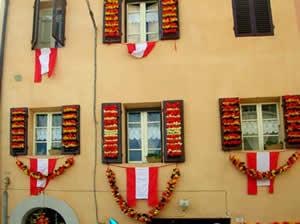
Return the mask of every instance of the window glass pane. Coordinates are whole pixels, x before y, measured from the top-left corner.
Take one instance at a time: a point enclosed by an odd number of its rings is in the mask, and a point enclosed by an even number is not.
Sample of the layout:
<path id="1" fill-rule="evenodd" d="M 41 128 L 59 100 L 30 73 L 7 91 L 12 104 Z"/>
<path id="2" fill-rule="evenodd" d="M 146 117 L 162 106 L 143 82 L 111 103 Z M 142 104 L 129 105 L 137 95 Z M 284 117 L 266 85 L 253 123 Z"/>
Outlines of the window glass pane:
<path id="1" fill-rule="evenodd" d="M 246 105 L 242 106 L 242 119 L 245 120 L 253 119 L 257 119 L 257 114 L 256 105 Z"/>
<path id="2" fill-rule="evenodd" d="M 141 42 L 140 39 L 140 35 L 139 34 L 137 35 L 128 35 L 127 40 L 128 43 L 137 43 Z"/>
<path id="3" fill-rule="evenodd" d="M 160 123 L 149 123 L 148 126 L 148 148 L 161 148 L 161 132 Z"/>
<path id="4" fill-rule="evenodd" d="M 61 142 L 52 142 L 51 144 L 51 148 L 54 149 L 61 149 L 62 145 L 61 146 Z"/>
<path id="5" fill-rule="evenodd" d="M 264 144 L 266 145 L 270 145 L 268 146 L 272 145 L 280 143 L 279 142 L 279 136 L 264 136 Z"/>
<path id="6" fill-rule="evenodd" d="M 148 114 L 148 122 L 151 121 L 159 121 L 160 123 L 161 119 L 160 112 L 150 112 L 146 113 Z"/>
<path id="7" fill-rule="evenodd" d="M 258 130 L 257 121 L 242 121 L 242 133 L 245 137 L 246 134 L 247 136 L 252 135 L 256 135 L 258 134 Z"/>
<path id="8" fill-rule="evenodd" d="M 36 143 L 36 155 L 47 155 L 47 143 Z"/>
<path id="9" fill-rule="evenodd" d="M 36 126 L 39 127 L 47 127 L 47 114 L 38 114 L 40 115 L 36 115 Z"/>
<path id="10" fill-rule="evenodd" d="M 256 137 L 244 137 L 243 139 L 244 145 L 244 149 L 247 150 L 258 150 L 259 148 L 258 138 Z"/>
<path id="11" fill-rule="evenodd" d="M 62 131 L 61 127 L 56 127 L 58 128 L 52 128 L 52 141 L 60 141 L 62 137 Z"/>
<path id="12" fill-rule="evenodd" d="M 278 134 L 279 132 L 279 125 L 278 120 L 264 120 L 263 123 L 263 130 L 265 135 L 272 134 Z"/>
<path id="13" fill-rule="evenodd" d="M 152 156 L 161 157 L 161 151 L 159 150 L 148 150 L 148 156 Z"/>
<path id="14" fill-rule="evenodd" d="M 140 15 L 140 4 L 128 4 L 127 9 L 127 41 L 130 42 L 140 42 L 140 24 L 141 20 Z"/>
<path id="15" fill-rule="evenodd" d="M 155 41 L 159 39 L 158 34 L 159 33 L 154 33 L 156 34 L 147 34 L 146 40 L 149 41 Z"/>
<path id="16" fill-rule="evenodd" d="M 277 108 L 276 104 L 269 104 L 267 105 L 262 105 L 262 113 L 263 119 L 270 119 L 274 118 L 277 119 Z"/>
<path id="17" fill-rule="evenodd" d="M 60 114 L 54 114 L 52 117 L 52 126 L 54 126 L 58 127 L 59 125 L 59 128 L 62 124 L 62 115 Z"/>
<path id="18" fill-rule="evenodd" d="M 36 135 L 35 137 L 36 141 L 46 141 L 47 139 L 47 128 L 36 128 Z"/>
<path id="19" fill-rule="evenodd" d="M 129 148 L 132 149 L 141 149 L 141 129 L 140 124 L 128 124 L 128 136 Z"/>
<path id="20" fill-rule="evenodd" d="M 139 150 L 135 151 L 129 151 L 129 161 L 141 161 L 142 159 L 142 152 Z"/>
<path id="21" fill-rule="evenodd" d="M 131 122 L 140 122 L 141 118 L 141 116 L 139 112 L 135 113 L 131 112 L 129 113 L 128 114 L 128 121 Z"/>

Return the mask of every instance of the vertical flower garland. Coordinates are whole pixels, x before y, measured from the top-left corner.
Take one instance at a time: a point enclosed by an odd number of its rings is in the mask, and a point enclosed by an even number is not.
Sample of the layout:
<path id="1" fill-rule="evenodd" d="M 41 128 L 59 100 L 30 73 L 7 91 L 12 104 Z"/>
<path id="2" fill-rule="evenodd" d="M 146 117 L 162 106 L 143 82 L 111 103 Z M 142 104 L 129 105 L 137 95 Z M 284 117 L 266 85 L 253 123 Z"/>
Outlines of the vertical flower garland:
<path id="1" fill-rule="evenodd" d="M 184 141 L 183 118 L 183 101 L 177 100 L 175 101 L 164 101 L 164 129 L 165 145 L 166 161 L 169 162 L 183 162 L 184 160 Z"/>
<path id="2" fill-rule="evenodd" d="M 242 140 L 241 131 L 240 110 L 240 102 L 239 98 L 227 98 L 225 99 L 220 99 L 220 104 L 221 122 L 222 140 L 223 150 L 238 149 L 240 149 Z"/>
<path id="3" fill-rule="evenodd" d="M 11 119 L 10 121 L 11 127 L 11 135 L 10 133 L 11 139 L 10 145 L 11 151 L 11 155 L 15 156 L 20 155 L 26 155 L 27 153 L 27 135 L 28 115 L 28 109 L 26 108 L 12 108 L 10 112 L 12 114 L 10 115 Z"/>
<path id="4" fill-rule="evenodd" d="M 179 25 L 178 6 L 178 0 L 161 0 L 161 25 L 162 35 L 161 39 L 178 39 L 179 37 Z"/>
<path id="5" fill-rule="evenodd" d="M 121 148 L 122 150 L 121 143 L 121 104 L 117 103 L 109 103 L 107 104 L 103 104 L 102 107 L 102 148 L 103 162 L 106 163 L 117 162 L 121 162 Z"/>
<path id="6" fill-rule="evenodd" d="M 103 28 L 103 42 L 106 43 L 120 43 L 121 41 L 121 10 L 122 12 L 121 4 L 121 0 L 105 0 L 104 4 L 104 8 L 103 23 L 104 21 Z"/>
<path id="7" fill-rule="evenodd" d="M 80 152 L 80 106 L 78 105 L 72 105 L 68 106 L 64 106 L 63 109 L 62 130 L 62 142 L 64 154 L 79 154 Z"/>
<path id="8" fill-rule="evenodd" d="M 284 96 L 283 99 L 283 107 L 285 124 L 286 140 L 286 147 L 289 148 L 300 148 L 300 96 Z"/>

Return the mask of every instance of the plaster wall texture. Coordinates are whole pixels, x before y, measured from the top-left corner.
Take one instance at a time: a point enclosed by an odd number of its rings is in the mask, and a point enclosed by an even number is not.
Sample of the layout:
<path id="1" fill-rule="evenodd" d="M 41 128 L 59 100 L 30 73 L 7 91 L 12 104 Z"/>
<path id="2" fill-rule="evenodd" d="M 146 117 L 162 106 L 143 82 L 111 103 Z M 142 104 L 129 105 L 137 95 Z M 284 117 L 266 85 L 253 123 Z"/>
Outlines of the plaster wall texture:
<path id="1" fill-rule="evenodd" d="M 93 112 L 93 30 L 85 2 L 77 0 L 68 1 L 66 24 L 66 46 L 58 50 L 58 55 L 55 76 L 50 79 L 44 79 L 41 84 L 33 84 L 34 68 L 34 54 L 30 45 L 32 28 L 33 0 L 27 1 L 11 0 L 8 21 L 4 74 L 2 82 L 1 103 L 1 174 L 10 177 L 12 182 L 9 188 L 9 212 L 29 196 L 29 178 L 19 171 L 15 163 L 15 159 L 9 155 L 9 111 L 11 107 L 47 108 L 73 104 L 81 104 L 81 154 L 75 158 L 76 164 L 63 175 L 50 182 L 45 194 L 64 201 L 74 209 L 81 223 L 95 223 L 95 213 L 93 193 L 93 156 L 97 156 L 96 186 L 100 221 L 105 221 L 112 216 L 121 223 L 135 223 L 121 213 L 111 194 L 105 175 L 106 166 L 101 164 L 100 151 L 101 122 L 100 111 L 102 102 L 143 103 L 152 103 L 170 99 L 183 99 L 185 104 L 185 136 L 186 162 L 179 165 L 182 175 L 170 204 L 162 212 L 159 217 L 168 218 L 243 217 L 247 220 L 264 222 L 286 220 L 300 220 L 300 198 L 296 197 L 300 183 L 298 176 L 300 166 L 296 165 L 288 173 L 277 178 L 275 184 L 275 194 L 270 195 L 265 188 L 259 189 L 258 196 L 248 196 L 246 192 L 247 182 L 246 177 L 237 172 L 228 160 L 229 154 L 221 150 L 218 99 L 222 97 L 238 97 L 242 98 L 280 96 L 300 93 L 299 73 L 300 39 L 298 25 L 299 1 L 289 0 L 272 0 L 273 22 L 275 26 L 275 36 L 235 38 L 233 30 L 232 5 L 230 0 L 180 0 L 180 18 L 181 38 L 176 41 L 159 41 L 151 54 L 145 59 L 137 60 L 129 57 L 125 44 L 102 45 L 102 1 L 91 1 L 98 28 L 97 59 L 98 68 L 96 88 L 97 92 L 97 155 L 94 151 Z M 163 192 L 172 170 L 172 166 L 159 170 L 159 190 Z M 125 197 L 125 170 L 113 166 L 122 193 Z M 178 199 L 190 199 L 190 207 L 183 213 L 177 205 Z M 293 152 L 285 150 L 281 154 L 279 163 L 283 163 Z M 148 210 L 145 202 L 140 202 L 137 209 Z M 17 83 L 13 77 L 17 74 L 22 74 L 22 81 Z M 236 152 L 241 158 L 245 161 L 245 152 Z M 25 158 L 21 158 L 26 163 L 30 162 Z"/>

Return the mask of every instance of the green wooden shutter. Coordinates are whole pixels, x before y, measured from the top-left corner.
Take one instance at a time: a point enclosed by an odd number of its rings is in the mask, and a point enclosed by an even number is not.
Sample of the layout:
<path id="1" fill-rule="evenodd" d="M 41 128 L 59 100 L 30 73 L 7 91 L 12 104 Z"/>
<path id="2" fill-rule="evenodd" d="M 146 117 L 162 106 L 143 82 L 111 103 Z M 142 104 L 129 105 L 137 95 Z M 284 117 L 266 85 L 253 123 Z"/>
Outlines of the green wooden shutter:
<path id="1" fill-rule="evenodd" d="M 159 16 L 160 22 L 160 39 L 162 40 L 179 39 L 180 35 L 179 24 L 179 6 L 178 1 L 180 0 L 160 0 L 159 10 L 160 14 Z"/>
<path id="2" fill-rule="evenodd" d="M 103 103 L 102 106 L 102 163 L 122 163 L 122 137 L 121 114 L 121 103 Z"/>
<path id="3" fill-rule="evenodd" d="M 62 153 L 65 154 L 80 154 L 80 106 L 78 105 L 66 105 L 68 106 L 63 106 L 62 119 L 62 143 L 63 149 Z"/>
<path id="4" fill-rule="evenodd" d="M 28 108 L 11 108 L 10 111 L 10 154 L 13 156 L 27 155 L 28 147 L 27 139 L 28 133 Z"/>
<path id="5" fill-rule="evenodd" d="M 39 27 L 39 18 L 40 4 L 40 0 L 35 0 L 34 7 L 33 6 L 34 10 L 33 21 L 32 40 L 31 41 L 32 49 L 35 49 L 36 45 L 38 41 Z"/>
<path id="6" fill-rule="evenodd" d="M 285 137 L 286 148 L 295 149 L 300 149 L 300 96 L 298 95 L 290 95 L 288 96 L 283 96 L 282 98 L 282 102 L 284 117 Z"/>
<path id="7" fill-rule="evenodd" d="M 169 101 L 163 101 L 163 123 L 164 145 L 164 162 L 185 162 L 184 135 L 184 113 L 183 100 L 173 100 Z"/>
<path id="8" fill-rule="evenodd" d="M 103 9 L 104 7 L 103 14 L 103 43 L 109 43 L 107 44 L 116 43 L 121 43 L 122 31 L 122 0 L 104 0 L 104 4 Z"/>
<path id="9" fill-rule="evenodd" d="M 65 44 L 65 25 L 66 7 L 66 0 L 54 0 L 53 11 L 52 30 L 52 35 L 55 40 L 62 46 L 66 45 Z"/>
<path id="10" fill-rule="evenodd" d="M 270 0 L 254 0 L 255 17 L 256 29 L 256 35 L 273 35 L 273 26 L 272 17 Z"/>
<path id="11" fill-rule="evenodd" d="M 239 98 L 221 98 L 223 99 L 219 99 L 220 119 L 221 125 L 221 135 L 222 149 L 225 151 L 236 150 L 240 150 L 242 147 L 241 121 L 240 118 L 240 102 Z"/>
<path id="12" fill-rule="evenodd" d="M 232 0 L 233 8 L 234 21 L 234 25 L 235 35 L 238 36 L 246 36 L 251 35 L 254 29 L 253 24 L 251 21 L 251 15 L 250 4 L 250 0 Z"/>

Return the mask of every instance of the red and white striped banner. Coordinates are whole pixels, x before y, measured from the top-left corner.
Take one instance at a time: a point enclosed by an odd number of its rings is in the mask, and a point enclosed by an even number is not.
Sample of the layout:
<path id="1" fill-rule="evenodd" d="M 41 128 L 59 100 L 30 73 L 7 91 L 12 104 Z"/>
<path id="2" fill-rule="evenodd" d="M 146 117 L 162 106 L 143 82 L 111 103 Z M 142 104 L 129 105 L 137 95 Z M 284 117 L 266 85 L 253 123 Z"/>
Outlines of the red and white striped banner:
<path id="1" fill-rule="evenodd" d="M 35 172 L 39 172 L 43 174 L 43 175 L 47 175 L 50 173 L 52 173 L 55 167 L 57 159 L 41 159 L 31 158 L 30 161 L 30 170 Z M 32 177 L 30 177 L 30 189 L 31 195 L 37 195 L 44 191 L 48 184 L 49 180 L 46 179 L 38 180 Z"/>
<path id="2" fill-rule="evenodd" d="M 127 44 L 128 52 L 128 53 L 134 57 L 138 58 L 142 58 L 147 56 L 153 49 L 155 45 L 155 42 L 147 42 L 143 43 L 131 43 Z"/>
<path id="3" fill-rule="evenodd" d="M 41 82 L 42 80 L 42 75 L 48 74 L 48 77 L 51 77 L 53 73 L 56 61 L 57 53 L 57 49 L 55 48 L 43 48 L 41 49 L 36 49 L 35 64 L 35 75 L 34 82 L 37 83 Z"/>
<path id="4" fill-rule="evenodd" d="M 127 202 L 129 206 L 135 206 L 136 204 L 136 199 L 148 199 L 148 202 L 149 206 L 156 206 L 158 203 L 158 168 L 156 167 L 144 167 L 140 168 L 128 168 L 126 169 L 127 175 Z"/>

